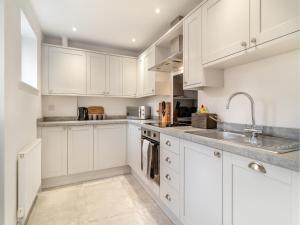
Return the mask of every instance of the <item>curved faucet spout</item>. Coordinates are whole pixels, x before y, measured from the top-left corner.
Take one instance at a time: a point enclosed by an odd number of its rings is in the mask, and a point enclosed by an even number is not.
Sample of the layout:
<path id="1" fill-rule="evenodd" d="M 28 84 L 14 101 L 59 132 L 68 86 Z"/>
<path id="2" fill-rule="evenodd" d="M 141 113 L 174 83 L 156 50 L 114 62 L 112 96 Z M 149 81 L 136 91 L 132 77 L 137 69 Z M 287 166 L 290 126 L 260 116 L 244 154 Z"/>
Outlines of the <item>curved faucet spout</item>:
<path id="1" fill-rule="evenodd" d="M 237 92 L 233 94 L 228 98 L 226 106 L 226 109 L 229 109 L 230 107 L 230 103 L 233 98 L 238 95 L 243 95 L 245 96 L 250 100 L 251 104 L 251 109 L 252 125 L 252 129 L 254 129 L 256 125 L 255 118 L 255 104 L 253 98 L 248 93 L 244 92 Z"/>

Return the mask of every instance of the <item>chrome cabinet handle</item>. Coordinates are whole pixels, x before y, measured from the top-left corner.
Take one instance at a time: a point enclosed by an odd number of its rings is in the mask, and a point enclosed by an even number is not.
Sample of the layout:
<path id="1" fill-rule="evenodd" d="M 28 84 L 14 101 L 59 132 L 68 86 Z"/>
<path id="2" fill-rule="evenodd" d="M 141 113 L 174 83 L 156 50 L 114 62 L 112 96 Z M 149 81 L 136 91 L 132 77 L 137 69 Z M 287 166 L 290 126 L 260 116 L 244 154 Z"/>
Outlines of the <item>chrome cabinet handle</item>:
<path id="1" fill-rule="evenodd" d="M 215 150 L 214 155 L 215 157 L 220 158 L 221 158 L 221 153 L 216 151 Z"/>
<path id="2" fill-rule="evenodd" d="M 154 93 L 154 91 L 156 90 L 152 89 L 152 93 Z"/>
<path id="3" fill-rule="evenodd" d="M 241 46 L 243 47 L 247 47 L 247 42 L 243 41 L 242 43 L 241 41 Z"/>
<path id="4" fill-rule="evenodd" d="M 171 177 L 168 173 L 165 177 L 167 180 L 171 181 Z"/>
<path id="5" fill-rule="evenodd" d="M 167 200 L 171 202 L 171 196 L 168 194 L 166 194 L 165 197 Z"/>
<path id="6" fill-rule="evenodd" d="M 251 41 L 251 43 L 256 45 L 257 41 L 257 39 L 255 38 L 253 38 L 249 41 Z"/>
<path id="7" fill-rule="evenodd" d="M 168 139 L 168 142 L 167 140 L 165 144 L 170 147 L 171 145 L 171 143 Z"/>
<path id="8" fill-rule="evenodd" d="M 249 163 L 248 167 L 253 170 L 257 172 L 259 172 L 265 174 L 266 174 L 266 170 L 264 166 L 261 164 L 256 162 L 253 162 Z"/>
<path id="9" fill-rule="evenodd" d="M 167 162 L 170 164 L 171 164 L 171 161 L 169 157 L 168 157 L 164 160 Z"/>

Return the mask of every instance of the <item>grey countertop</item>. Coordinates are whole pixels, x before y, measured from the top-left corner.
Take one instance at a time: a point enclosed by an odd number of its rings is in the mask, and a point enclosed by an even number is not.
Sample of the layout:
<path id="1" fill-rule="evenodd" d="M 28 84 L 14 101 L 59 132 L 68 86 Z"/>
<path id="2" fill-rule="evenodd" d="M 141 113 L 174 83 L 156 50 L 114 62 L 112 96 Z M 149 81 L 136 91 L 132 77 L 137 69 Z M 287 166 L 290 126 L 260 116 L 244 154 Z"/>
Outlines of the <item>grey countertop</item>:
<path id="1" fill-rule="evenodd" d="M 300 172 L 300 151 L 282 154 L 278 154 L 267 152 L 259 148 L 237 144 L 230 142 L 222 140 L 218 140 L 197 135 L 186 133 L 185 131 L 201 130 L 201 129 L 190 127 L 180 127 L 160 128 L 145 124 L 154 121 L 150 120 L 139 120 L 117 119 L 112 119 L 110 120 L 84 121 L 54 121 L 48 122 L 42 121 L 38 121 L 38 127 L 65 126 L 95 125 L 118 124 L 127 124 L 127 123 L 154 130 L 164 134 L 179 138 L 211 147 L 217 149 L 235 154 L 246 157 L 273 165 L 288 169 L 295 171 Z"/>

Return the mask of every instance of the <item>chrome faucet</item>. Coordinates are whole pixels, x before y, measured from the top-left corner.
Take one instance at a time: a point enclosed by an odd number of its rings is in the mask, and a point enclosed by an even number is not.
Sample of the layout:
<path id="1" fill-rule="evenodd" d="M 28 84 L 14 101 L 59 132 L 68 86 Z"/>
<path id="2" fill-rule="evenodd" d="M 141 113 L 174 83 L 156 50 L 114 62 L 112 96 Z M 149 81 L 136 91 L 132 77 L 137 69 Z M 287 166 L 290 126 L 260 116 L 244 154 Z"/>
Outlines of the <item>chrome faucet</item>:
<path id="1" fill-rule="evenodd" d="M 251 104 L 251 112 L 252 124 L 251 128 L 248 128 L 244 130 L 244 131 L 252 134 L 252 138 L 254 142 L 255 141 L 255 137 L 259 134 L 262 134 L 262 130 L 260 130 L 256 129 L 255 114 L 255 104 L 253 98 L 248 93 L 244 92 L 237 92 L 233 94 L 228 98 L 226 106 L 226 109 L 229 109 L 230 107 L 230 103 L 233 98 L 238 95 L 243 95 L 247 97 L 250 100 Z"/>

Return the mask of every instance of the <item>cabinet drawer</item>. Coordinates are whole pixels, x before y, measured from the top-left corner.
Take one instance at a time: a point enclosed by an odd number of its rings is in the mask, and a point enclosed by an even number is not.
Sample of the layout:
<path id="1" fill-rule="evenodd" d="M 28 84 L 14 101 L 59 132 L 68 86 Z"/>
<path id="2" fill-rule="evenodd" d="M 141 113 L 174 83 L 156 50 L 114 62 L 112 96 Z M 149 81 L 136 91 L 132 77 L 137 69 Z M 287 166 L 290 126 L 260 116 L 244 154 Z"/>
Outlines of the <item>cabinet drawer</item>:
<path id="1" fill-rule="evenodd" d="M 166 149 L 173 152 L 177 154 L 179 154 L 180 144 L 178 143 L 180 143 L 178 138 L 173 137 L 162 134 L 161 133 L 160 139 L 160 143 L 162 148 Z"/>
<path id="2" fill-rule="evenodd" d="M 167 184 L 173 188 L 177 191 L 179 191 L 179 175 L 175 172 L 169 168 L 163 165 L 161 167 L 161 182 Z"/>
<path id="3" fill-rule="evenodd" d="M 166 184 L 167 183 L 162 182 L 161 186 L 160 187 L 160 198 L 163 203 L 178 217 L 179 217 L 179 193 L 173 189 L 173 188 Z"/>
<path id="4" fill-rule="evenodd" d="M 163 149 L 161 149 L 161 159 L 162 165 L 163 165 L 172 169 L 176 172 L 178 173 L 179 171 L 179 163 L 180 165 L 179 159 L 179 155 L 176 154 L 167 150 Z"/>

